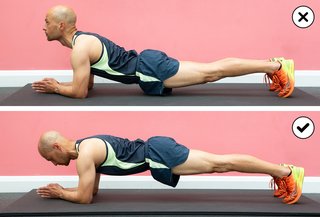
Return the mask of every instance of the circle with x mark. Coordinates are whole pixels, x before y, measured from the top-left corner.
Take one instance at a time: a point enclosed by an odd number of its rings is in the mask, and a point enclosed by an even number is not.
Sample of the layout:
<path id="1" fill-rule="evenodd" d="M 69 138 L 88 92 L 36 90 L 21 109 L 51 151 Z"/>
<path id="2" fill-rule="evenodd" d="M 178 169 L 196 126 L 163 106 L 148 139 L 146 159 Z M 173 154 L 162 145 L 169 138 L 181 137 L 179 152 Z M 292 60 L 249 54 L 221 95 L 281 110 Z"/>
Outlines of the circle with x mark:
<path id="1" fill-rule="evenodd" d="M 306 6 L 299 6 L 293 11 L 292 18 L 293 22 L 297 27 L 302 28 L 306 28 L 310 27 L 313 23 L 315 19 L 315 15 L 313 11 L 310 7 Z"/>

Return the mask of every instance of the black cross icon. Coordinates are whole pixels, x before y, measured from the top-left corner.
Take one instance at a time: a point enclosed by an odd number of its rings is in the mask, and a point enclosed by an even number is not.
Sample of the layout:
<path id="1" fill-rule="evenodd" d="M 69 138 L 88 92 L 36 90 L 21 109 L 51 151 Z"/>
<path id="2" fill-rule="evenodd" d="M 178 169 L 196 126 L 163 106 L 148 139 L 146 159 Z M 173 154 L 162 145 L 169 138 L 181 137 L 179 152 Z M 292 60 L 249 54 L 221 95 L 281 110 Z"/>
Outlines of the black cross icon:
<path id="1" fill-rule="evenodd" d="M 300 12 L 298 14 L 302 17 L 297 21 L 301 22 L 303 20 L 307 22 L 308 22 L 308 19 L 305 17 L 309 14 L 308 13 L 307 11 L 304 15 Z"/>

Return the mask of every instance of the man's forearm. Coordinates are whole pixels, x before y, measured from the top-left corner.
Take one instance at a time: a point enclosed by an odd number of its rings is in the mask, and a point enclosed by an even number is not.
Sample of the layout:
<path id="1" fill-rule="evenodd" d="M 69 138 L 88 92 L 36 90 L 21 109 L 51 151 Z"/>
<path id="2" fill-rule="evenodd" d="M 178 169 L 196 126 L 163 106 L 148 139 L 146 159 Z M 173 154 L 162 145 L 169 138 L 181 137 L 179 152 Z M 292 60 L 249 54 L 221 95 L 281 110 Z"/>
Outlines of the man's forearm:
<path id="1" fill-rule="evenodd" d="M 65 86 L 72 86 L 72 82 L 61 82 L 58 84 Z"/>
<path id="2" fill-rule="evenodd" d="M 60 82 L 59 84 L 61 85 L 68 86 L 72 86 L 72 82 Z M 92 82 L 90 82 L 88 87 L 88 91 L 89 90 L 93 89 L 94 83 Z"/>
<path id="3" fill-rule="evenodd" d="M 91 203 L 92 199 L 93 196 L 91 195 L 88 196 L 88 198 L 84 197 L 85 196 L 78 193 L 77 188 L 68 188 L 66 189 L 61 189 L 61 194 L 60 192 L 59 198 L 65 200 L 76 203 L 87 204 Z"/>
<path id="4" fill-rule="evenodd" d="M 74 88 L 74 87 L 71 82 L 71 85 L 59 84 L 56 87 L 54 91 L 55 91 L 55 93 L 65 96 L 73 98 L 85 98 L 87 95 L 88 91 L 87 89 L 83 90 L 78 89 Z"/>
<path id="5" fill-rule="evenodd" d="M 77 191 L 77 187 L 73 187 L 75 188 L 64 188 L 64 190 L 74 192 L 72 191 Z M 94 196 L 98 193 L 99 189 L 97 188 L 95 188 L 93 192 L 93 196 Z"/>
<path id="6" fill-rule="evenodd" d="M 71 192 L 76 191 L 77 191 L 77 187 L 73 187 L 75 188 L 64 188 L 64 190 L 69 191 L 73 191 Z"/>

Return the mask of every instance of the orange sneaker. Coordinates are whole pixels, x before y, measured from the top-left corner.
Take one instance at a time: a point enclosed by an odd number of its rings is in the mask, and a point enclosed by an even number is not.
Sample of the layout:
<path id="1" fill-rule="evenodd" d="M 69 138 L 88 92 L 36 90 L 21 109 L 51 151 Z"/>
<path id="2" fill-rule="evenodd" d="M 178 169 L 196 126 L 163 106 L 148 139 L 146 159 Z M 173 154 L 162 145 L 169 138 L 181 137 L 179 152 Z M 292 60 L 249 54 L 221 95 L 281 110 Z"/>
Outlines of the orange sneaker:
<path id="1" fill-rule="evenodd" d="M 271 74 L 273 75 L 265 74 L 264 82 L 269 86 L 269 89 L 270 91 L 279 92 L 283 89 L 282 88 L 280 84 L 280 80 L 279 79 L 275 73 Z M 274 58 L 270 59 L 270 62 L 280 62 L 278 63 L 282 64 L 281 61 L 286 60 L 282 57 L 278 57 L 280 58 Z"/>
<path id="2" fill-rule="evenodd" d="M 281 62 L 282 66 L 281 69 L 277 72 L 275 72 L 280 80 L 280 85 L 282 86 L 282 90 L 279 92 L 278 96 L 285 98 L 289 97 L 292 93 L 293 93 L 295 84 L 294 65 L 294 61 L 292 60 L 284 60 Z"/>
<path id="3" fill-rule="evenodd" d="M 293 204 L 297 202 L 298 201 L 302 194 L 302 190 L 304 178 L 304 168 L 300 167 L 296 167 L 292 165 L 290 165 L 289 168 L 291 169 L 291 173 L 288 177 L 284 177 L 282 178 L 285 183 L 286 187 L 287 195 L 284 197 L 283 202 L 287 204 Z"/>
<path id="4" fill-rule="evenodd" d="M 271 181 L 271 185 L 274 189 L 274 197 L 283 198 L 287 196 L 286 185 L 287 184 L 283 181 L 284 180 L 278 177 L 273 177 L 273 180 Z"/>
<path id="5" fill-rule="evenodd" d="M 264 82 L 269 86 L 269 91 L 279 92 L 283 89 L 282 88 L 280 84 L 280 82 L 278 78 L 275 74 L 273 74 L 270 76 L 269 74 L 265 74 Z"/>
<path id="6" fill-rule="evenodd" d="M 283 198 L 287 196 L 286 184 L 282 178 L 277 177 L 273 177 L 273 179 L 271 181 L 271 188 L 274 188 L 274 197 Z M 288 167 L 288 165 L 284 164 L 280 164 L 280 166 Z"/>
<path id="7" fill-rule="evenodd" d="M 281 64 L 281 68 L 277 71 L 272 74 L 273 75 L 266 74 L 265 78 L 265 82 L 269 85 L 269 90 L 272 91 L 279 92 L 278 96 L 285 98 L 289 97 L 292 93 L 294 89 L 295 80 L 294 71 L 294 61 L 292 60 L 287 60 L 282 57 L 278 58 L 273 58 L 269 61 L 276 62 L 276 61 Z"/>

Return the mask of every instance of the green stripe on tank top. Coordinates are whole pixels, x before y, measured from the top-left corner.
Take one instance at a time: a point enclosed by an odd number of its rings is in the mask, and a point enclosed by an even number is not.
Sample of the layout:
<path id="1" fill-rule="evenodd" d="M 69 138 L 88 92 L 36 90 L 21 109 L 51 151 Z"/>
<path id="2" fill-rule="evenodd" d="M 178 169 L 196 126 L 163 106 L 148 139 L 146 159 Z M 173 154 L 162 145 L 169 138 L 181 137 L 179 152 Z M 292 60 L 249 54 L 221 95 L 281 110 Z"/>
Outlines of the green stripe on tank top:
<path id="1" fill-rule="evenodd" d="M 104 44 L 103 47 L 103 54 L 101 58 L 98 62 L 91 66 L 91 67 L 99 70 L 104 71 L 109 74 L 119 76 L 138 76 L 142 82 L 159 82 L 160 80 L 151 76 L 145 75 L 140 72 L 136 72 L 136 74 L 134 75 L 126 75 L 122 73 L 116 71 L 111 68 L 108 64 L 109 60 L 107 50 L 105 46 Z"/>
<path id="2" fill-rule="evenodd" d="M 115 71 L 112 69 L 111 69 L 109 65 L 108 66 L 109 60 L 107 50 L 104 44 L 103 47 L 103 55 L 99 61 L 100 62 L 98 62 L 91 66 L 93 68 L 104 71 L 109 74 L 113 75 L 124 76 L 125 74 Z M 134 76 L 133 74 L 132 76 Z"/>
<path id="3" fill-rule="evenodd" d="M 127 169 L 131 169 L 139 166 L 144 164 L 146 162 L 139 163 L 135 163 L 123 162 L 119 160 L 116 158 L 116 154 L 111 145 L 106 141 L 105 141 L 107 145 L 108 149 L 107 151 L 108 153 L 107 159 L 101 166 L 101 167 L 108 166 L 115 166 L 122 169 L 126 170 Z"/>

